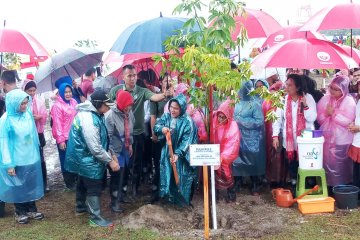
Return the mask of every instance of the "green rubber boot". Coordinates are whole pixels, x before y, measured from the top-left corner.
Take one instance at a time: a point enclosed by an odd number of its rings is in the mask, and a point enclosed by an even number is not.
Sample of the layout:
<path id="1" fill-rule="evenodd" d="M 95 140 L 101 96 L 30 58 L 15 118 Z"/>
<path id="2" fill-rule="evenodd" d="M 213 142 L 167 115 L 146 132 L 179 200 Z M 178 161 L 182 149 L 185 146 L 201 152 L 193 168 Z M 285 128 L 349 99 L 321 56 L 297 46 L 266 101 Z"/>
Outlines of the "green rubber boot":
<path id="1" fill-rule="evenodd" d="M 87 196 L 86 201 L 86 205 L 87 205 L 90 216 L 90 218 L 89 222 L 90 226 L 108 227 L 112 227 L 114 225 L 112 222 L 105 219 L 101 216 L 100 205 L 100 197 L 98 196 Z"/>

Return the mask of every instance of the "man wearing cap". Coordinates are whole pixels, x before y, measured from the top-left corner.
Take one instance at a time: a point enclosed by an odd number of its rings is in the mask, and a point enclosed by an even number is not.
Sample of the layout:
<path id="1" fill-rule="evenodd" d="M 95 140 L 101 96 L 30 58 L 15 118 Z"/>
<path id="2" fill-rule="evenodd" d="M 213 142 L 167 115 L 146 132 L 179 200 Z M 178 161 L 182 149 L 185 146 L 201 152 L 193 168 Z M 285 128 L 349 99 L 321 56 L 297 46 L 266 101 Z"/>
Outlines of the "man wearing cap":
<path id="1" fill-rule="evenodd" d="M 76 214 L 81 214 L 88 211 L 90 215 L 90 225 L 107 227 L 114 224 L 110 221 L 106 220 L 101 216 L 100 205 L 100 197 L 102 189 L 102 181 L 107 165 L 115 172 L 119 170 L 119 165 L 116 157 L 113 152 L 109 152 L 109 144 L 108 135 L 104 120 L 104 114 L 109 110 L 112 103 L 103 90 L 97 90 L 89 97 L 92 99 L 76 106 L 78 113 L 74 119 L 69 136 L 68 145 L 66 153 L 65 167 L 67 171 L 75 173 L 79 176 L 76 189 Z"/>
<path id="2" fill-rule="evenodd" d="M 144 127 L 144 103 L 146 100 L 150 100 L 154 102 L 159 102 L 173 95 L 172 90 L 168 90 L 163 93 L 156 94 L 150 91 L 149 89 L 140 87 L 136 85 L 137 79 L 137 73 L 135 67 L 132 65 L 125 65 L 122 69 L 123 78 L 126 84 L 121 84 L 111 89 L 110 94 L 110 98 L 115 101 L 116 97 L 117 91 L 121 89 L 131 93 L 134 102 L 133 107 L 133 111 L 135 119 L 133 134 L 134 141 L 133 146 L 133 153 L 130 170 L 130 175 L 128 186 L 132 192 L 133 197 L 136 197 L 137 193 L 137 188 L 140 182 L 140 178 L 141 168 L 140 163 L 142 162 L 144 143 L 145 136 L 144 135 L 145 130 Z"/>

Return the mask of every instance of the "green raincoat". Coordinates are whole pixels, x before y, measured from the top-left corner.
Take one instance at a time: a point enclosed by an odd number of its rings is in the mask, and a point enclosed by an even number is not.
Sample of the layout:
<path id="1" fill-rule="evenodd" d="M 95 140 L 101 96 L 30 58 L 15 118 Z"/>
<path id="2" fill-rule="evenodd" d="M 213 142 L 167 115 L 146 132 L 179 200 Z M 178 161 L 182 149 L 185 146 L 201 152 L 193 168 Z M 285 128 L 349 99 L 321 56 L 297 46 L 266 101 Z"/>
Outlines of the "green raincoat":
<path id="1" fill-rule="evenodd" d="M 180 116 L 175 119 L 171 117 L 170 113 L 164 113 L 161 118 L 157 119 L 154 129 L 154 133 L 158 136 L 160 140 L 164 140 L 165 136 L 163 135 L 162 130 L 165 126 L 171 130 L 171 136 L 174 154 L 178 156 L 178 161 L 176 162 L 176 166 L 179 177 L 179 187 L 176 186 L 172 168 L 170 161 L 169 149 L 166 143 L 162 149 L 160 163 L 160 187 L 159 191 L 160 197 L 166 197 L 170 202 L 179 203 L 178 194 L 181 194 L 187 204 L 190 204 L 191 191 L 192 185 L 196 177 L 195 168 L 190 166 L 189 148 L 190 144 L 196 144 L 198 140 L 197 137 L 197 129 L 193 121 L 186 113 L 186 99 L 184 95 L 180 94 L 169 101 L 169 107 L 172 101 L 177 101 L 181 108 Z"/>
<path id="2" fill-rule="evenodd" d="M 68 140 L 66 152 L 65 168 L 66 170 L 91 179 L 102 179 L 107 165 L 111 160 L 111 156 L 108 152 L 109 144 L 108 135 L 103 115 L 100 115 L 92 104 L 88 101 L 85 102 L 76 106 L 78 113 L 74 118 Z"/>

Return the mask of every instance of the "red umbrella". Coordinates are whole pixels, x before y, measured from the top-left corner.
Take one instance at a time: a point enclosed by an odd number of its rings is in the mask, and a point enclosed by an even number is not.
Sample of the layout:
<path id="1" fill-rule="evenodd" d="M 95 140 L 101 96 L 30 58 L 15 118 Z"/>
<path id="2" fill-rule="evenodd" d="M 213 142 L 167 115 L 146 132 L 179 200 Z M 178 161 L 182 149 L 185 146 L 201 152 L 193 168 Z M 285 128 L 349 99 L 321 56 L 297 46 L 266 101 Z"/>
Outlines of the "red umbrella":
<path id="1" fill-rule="evenodd" d="M 299 31 L 317 31 L 322 30 L 345 29 L 356 29 L 360 28 L 360 4 L 351 2 L 349 3 L 344 3 L 324 8 L 311 17 L 304 25 Z"/>
<path id="2" fill-rule="evenodd" d="M 270 47 L 276 44 L 287 40 L 301 38 L 315 38 L 323 40 L 327 40 L 326 39 L 322 34 L 316 32 L 308 31 L 297 31 L 302 27 L 300 26 L 288 26 L 270 35 L 266 40 L 262 46 L 262 47 L 266 47 L 266 46 Z"/>
<path id="3" fill-rule="evenodd" d="M 277 31 L 282 29 L 282 26 L 271 16 L 265 12 L 261 10 L 257 10 L 253 9 L 245 8 L 246 15 L 244 18 L 241 14 L 234 17 L 235 22 L 236 26 L 231 35 L 233 40 L 236 40 L 240 33 L 241 27 L 242 25 L 247 31 L 248 38 L 254 38 L 267 37 L 271 34 Z"/>
<path id="4" fill-rule="evenodd" d="M 359 50 L 355 48 L 351 48 L 350 46 L 344 45 L 339 45 L 340 47 L 346 51 L 348 55 L 352 55 L 351 56 L 356 62 L 360 64 L 360 52 Z"/>
<path id="5" fill-rule="evenodd" d="M 32 56 L 49 56 L 48 52 L 45 49 L 34 37 L 27 33 L 15 30 L 9 29 L 3 28 L 5 29 L 0 29 L 0 52 L 6 52 L 24 54 Z"/>
<path id="6" fill-rule="evenodd" d="M 270 48 L 257 56 L 252 63 L 253 65 L 263 67 L 273 67 L 294 68 L 311 69 L 315 68 L 320 69 L 348 69 L 356 67 L 357 63 L 340 47 L 328 41 L 316 39 L 293 39 L 278 44 Z"/>
<path id="7" fill-rule="evenodd" d="M 43 62 L 49 57 L 47 56 L 40 56 L 38 57 L 34 56 L 30 56 L 29 62 L 21 62 L 21 69 L 22 69 L 33 67 L 37 67 L 38 69 L 40 61 L 41 62 Z"/>
<path id="8" fill-rule="evenodd" d="M 154 70 L 155 73 L 160 73 L 160 72 L 162 68 L 162 64 L 160 63 L 157 65 L 154 64 L 154 62 L 151 57 L 146 57 L 148 58 L 136 59 L 134 61 L 134 59 L 122 62 L 121 66 L 110 73 L 108 75 L 112 76 L 119 80 L 121 80 L 122 74 L 122 67 L 128 64 L 131 64 L 135 66 L 137 72 L 144 71 L 142 70 L 146 71 L 150 69 Z"/>
<path id="9" fill-rule="evenodd" d="M 108 54 L 103 62 L 105 64 L 117 62 L 121 62 L 122 63 L 124 62 L 135 61 L 139 59 L 149 58 L 158 53 L 139 53 L 127 54 L 121 55 L 120 53 L 116 52 L 109 52 L 109 54 Z"/>

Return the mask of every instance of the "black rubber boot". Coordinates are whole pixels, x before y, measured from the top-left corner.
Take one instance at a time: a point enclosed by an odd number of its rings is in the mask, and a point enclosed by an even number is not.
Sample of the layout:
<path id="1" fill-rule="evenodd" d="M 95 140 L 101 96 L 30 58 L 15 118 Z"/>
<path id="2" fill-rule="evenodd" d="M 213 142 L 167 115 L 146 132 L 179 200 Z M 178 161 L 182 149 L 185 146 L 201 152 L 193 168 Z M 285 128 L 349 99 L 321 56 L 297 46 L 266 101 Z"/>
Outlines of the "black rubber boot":
<path id="1" fill-rule="evenodd" d="M 89 222 L 90 226 L 110 227 L 114 225 L 113 224 L 112 222 L 105 219 L 101 216 L 100 205 L 100 197 L 98 196 L 87 196 L 86 199 L 86 205 L 87 205 L 90 216 L 90 218 Z"/>
<path id="2" fill-rule="evenodd" d="M 5 203 L 1 201 L 0 202 L 0 218 L 4 217 L 5 211 Z"/>
<path id="3" fill-rule="evenodd" d="M 78 183 L 77 182 L 76 189 L 76 202 L 75 211 L 75 215 L 80 216 L 78 215 L 82 215 L 87 212 L 87 207 L 85 202 L 86 200 L 86 189 L 82 188 L 84 187 Z"/>
<path id="4" fill-rule="evenodd" d="M 235 186 L 232 187 L 227 189 L 227 202 L 235 202 L 236 200 L 236 195 Z"/>
<path id="5" fill-rule="evenodd" d="M 82 215 L 86 213 L 87 212 L 87 208 L 85 202 L 85 201 L 80 200 L 76 199 L 76 202 L 75 215 Z"/>
<path id="6" fill-rule="evenodd" d="M 159 202 L 160 198 L 159 195 L 159 191 L 153 191 L 150 198 L 146 203 L 149 204 L 154 204 L 158 202 Z"/>
<path id="7" fill-rule="evenodd" d="M 123 211 L 120 206 L 120 204 L 116 197 L 112 196 L 111 195 L 111 200 L 110 207 L 112 211 L 116 213 L 120 213 L 123 212 Z"/>
<path id="8" fill-rule="evenodd" d="M 241 190 L 242 178 L 241 176 L 236 176 L 238 177 L 234 177 L 235 182 L 234 183 L 234 188 L 235 192 L 240 193 Z"/>
<path id="9" fill-rule="evenodd" d="M 253 196 L 256 196 L 260 195 L 259 190 L 259 178 L 256 176 L 252 176 L 250 177 L 251 179 L 251 183 L 252 185 L 251 192 Z"/>

